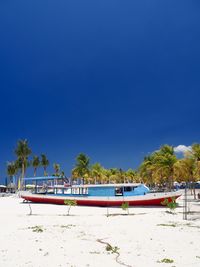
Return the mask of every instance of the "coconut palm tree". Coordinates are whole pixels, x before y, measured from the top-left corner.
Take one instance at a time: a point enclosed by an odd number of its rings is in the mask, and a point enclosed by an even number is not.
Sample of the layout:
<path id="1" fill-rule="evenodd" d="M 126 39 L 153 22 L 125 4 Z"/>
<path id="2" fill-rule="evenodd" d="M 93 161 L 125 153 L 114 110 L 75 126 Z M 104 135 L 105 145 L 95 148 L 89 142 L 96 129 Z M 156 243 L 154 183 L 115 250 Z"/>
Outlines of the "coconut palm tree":
<path id="1" fill-rule="evenodd" d="M 196 198 L 195 185 L 195 181 L 200 178 L 200 144 L 196 143 L 192 145 L 192 150 L 191 152 L 193 157 L 195 161 L 195 166 L 193 176 L 193 186 L 194 198 Z"/>
<path id="2" fill-rule="evenodd" d="M 124 171 L 123 172 L 122 168 L 119 168 L 118 171 L 118 183 L 125 183 L 126 181 L 126 175 Z"/>
<path id="3" fill-rule="evenodd" d="M 122 169 L 120 174 L 120 169 L 116 168 L 110 168 L 107 173 L 108 175 L 108 179 L 109 177 L 108 183 L 120 183 L 120 180 L 122 176 Z"/>
<path id="4" fill-rule="evenodd" d="M 153 159 L 153 164 L 155 168 L 154 171 L 156 175 L 161 177 L 161 178 L 165 177 L 169 188 L 171 190 L 173 186 L 174 164 L 175 164 L 177 160 L 173 147 L 168 145 L 163 145 L 159 151 L 155 152 Z"/>
<path id="5" fill-rule="evenodd" d="M 129 182 L 137 182 L 138 180 L 138 175 L 136 171 L 130 168 L 130 169 L 127 170 L 125 174 L 126 178 L 128 181 Z"/>
<path id="6" fill-rule="evenodd" d="M 192 156 L 188 156 L 184 158 L 177 161 L 174 166 L 174 176 L 178 178 L 177 180 L 182 181 L 188 182 L 192 185 L 194 183 L 195 177 L 196 164 L 195 160 Z M 193 190 L 194 193 L 194 198 L 196 198 L 195 189 L 191 187 L 191 195 Z"/>
<path id="7" fill-rule="evenodd" d="M 62 178 L 66 178 L 65 173 L 64 171 L 61 171 L 60 176 Z"/>
<path id="8" fill-rule="evenodd" d="M 196 161 L 200 161 L 200 144 L 196 143 L 192 145 L 192 154 L 194 157 Z"/>
<path id="9" fill-rule="evenodd" d="M 22 164 L 21 165 L 21 188 L 23 185 L 23 181 L 28 161 L 28 158 L 32 152 L 28 145 L 28 141 L 26 140 L 19 140 L 17 144 L 17 146 L 15 150 L 15 153 L 17 157 L 18 163 Z"/>
<path id="10" fill-rule="evenodd" d="M 34 176 L 36 176 L 37 170 L 37 169 L 40 165 L 40 160 L 38 156 L 33 156 L 32 165 L 34 169 Z"/>
<path id="11" fill-rule="evenodd" d="M 53 166 L 55 172 L 54 175 L 56 176 L 60 176 L 60 165 L 56 163 L 54 163 Z"/>
<path id="12" fill-rule="evenodd" d="M 150 155 L 146 156 L 140 166 L 138 172 L 139 170 L 139 174 L 141 177 L 143 182 L 144 182 L 151 188 L 155 183 L 155 179 L 154 181 L 155 176 L 154 174 L 155 170 L 154 159 L 155 154 L 153 153 Z"/>
<path id="13" fill-rule="evenodd" d="M 16 163 L 14 162 L 8 162 L 7 165 L 7 174 L 9 177 L 9 184 L 13 183 L 13 178 L 17 173 L 18 169 Z"/>
<path id="14" fill-rule="evenodd" d="M 196 161 L 195 166 L 194 175 L 195 181 L 199 181 L 200 179 L 200 161 Z M 195 187 L 194 185 L 194 189 L 195 191 Z"/>
<path id="15" fill-rule="evenodd" d="M 41 165 L 44 169 L 44 176 L 47 176 L 47 168 L 49 165 L 49 161 L 46 156 L 45 154 L 41 154 Z"/>
<path id="16" fill-rule="evenodd" d="M 90 173 L 93 180 L 96 185 L 97 182 L 101 183 L 103 172 L 103 168 L 100 163 L 96 163 L 91 166 L 91 170 Z"/>
<path id="17" fill-rule="evenodd" d="M 104 183 L 110 183 L 111 179 L 110 179 L 112 175 L 112 173 L 110 169 L 106 169 L 104 168 L 102 169 L 102 173 L 101 182 Z"/>
<path id="18" fill-rule="evenodd" d="M 15 162 L 16 166 L 17 166 L 17 170 L 21 172 L 22 174 L 22 160 L 21 159 L 17 159 Z M 31 164 L 29 160 L 27 158 L 24 162 L 24 176 L 25 178 L 27 168 L 31 166 Z"/>
<path id="19" fill-rule="evenodd" d="M 72 176 L 75 178 L 82 178 L 83 180 L 83 184 L 84 182 L 84 178 L 88 178 L 90 171 L 89 165 L 90 161 L 89 157 L 83 153 L 81 153 L 77 156 L 76 161 L 75 167 L 72 171 Z"/>

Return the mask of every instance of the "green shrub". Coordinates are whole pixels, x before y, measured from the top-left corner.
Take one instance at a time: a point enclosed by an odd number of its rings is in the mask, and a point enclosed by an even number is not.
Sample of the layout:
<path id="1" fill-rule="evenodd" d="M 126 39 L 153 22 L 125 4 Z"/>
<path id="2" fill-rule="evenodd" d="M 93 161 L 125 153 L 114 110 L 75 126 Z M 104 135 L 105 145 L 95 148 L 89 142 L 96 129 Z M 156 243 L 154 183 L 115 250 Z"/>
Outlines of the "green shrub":
<path id="1" fill-rule="evenodd" d="M 118 255 L 119 251 L 118 253 L 119 249 L 117 246 L 112 246 L 109 244 L 107 244 L 106 249 L 106 251 L 113 253 L 117 253 Z"/>
<path id="2" fill-rule="evenodd" d="M 171 199 L 171 201 L 168 201 L 170 200 L 166 198 L 163 202 L 160 203 L 165 206 L 172 212 L 177 208 L 178 204 L 177 205 L 176 200 L 173 196 Z"/>
<path id="3" fill-rule="evenodd" d="M 174 260 L 166 258 L 163 259 L 159 262 L 162 263 L 173 263 L 174 261 Z"/>
<path id="4" fill-rule="evenodd" d="M 37 226 L 30 227 L 27 229 L 32 229 L 33 233 L 34 232 L 40 233 L 44 231 L 42 227 L 42 226 L 35 225 Z"/>
<path id="5" fill-rule="evenodd" d="M 129 214 L 129 203 L 128 202 L 124 202 L 124 204 L 123 202 L 121 206 L 122 210 L 127 211 L 127 214 Z"/>

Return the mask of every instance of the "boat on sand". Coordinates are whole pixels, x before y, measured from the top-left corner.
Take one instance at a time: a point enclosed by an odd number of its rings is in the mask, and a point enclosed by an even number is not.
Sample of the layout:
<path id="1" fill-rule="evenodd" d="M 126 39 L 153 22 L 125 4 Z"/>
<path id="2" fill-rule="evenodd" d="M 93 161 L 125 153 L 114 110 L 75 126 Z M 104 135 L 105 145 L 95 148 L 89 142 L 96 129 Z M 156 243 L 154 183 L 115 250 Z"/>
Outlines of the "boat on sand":
<path id="1" fill-rule="evenodd" d="M 39 178 L 25 178 L 25 190 L 26 188 L 26 183 L 30 184 L 31 180 L 34 184 L 34 190 L 30 191 L 26 191 L 21 193 L 21 197 L 26 201 L 38 203 L 61 204 L 65 204 L 65 200 L 72 200 L 76 201 L 77 205 L 90 206 L 99 206 L 103 207 L 114 206 L 120 206 L 126 202 L 131 206 L 160 206 L 166 199 L 170 202 L 172 199 L 176 199 L 182 195 L 179 191 L 169 192 L 151 193 L 148 187 L 141 183 L 132 183 L 110 184 L 95 184 L 73 185 L 71 186 L 65 182 L 61 184 L 60 180 L 64 178 L 50 177 L 41 177 Z"/>

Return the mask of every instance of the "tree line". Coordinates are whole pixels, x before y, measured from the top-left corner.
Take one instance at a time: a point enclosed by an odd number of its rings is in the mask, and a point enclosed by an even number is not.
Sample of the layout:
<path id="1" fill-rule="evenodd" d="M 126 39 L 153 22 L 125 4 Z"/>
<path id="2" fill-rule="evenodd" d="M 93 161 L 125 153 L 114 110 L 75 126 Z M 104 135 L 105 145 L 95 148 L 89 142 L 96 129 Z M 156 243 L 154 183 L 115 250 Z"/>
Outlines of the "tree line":
<path id="1" fill-rule="evenodd" d="M 166 187 L 172 189 L 174 181 L 181 182 L 188 182 L 193 183 L 198 180 L 200 180 L 200 144 L 196 143 L 192 145 L 190 150 L 185 153 L 183 158 L 178 158 L 174 150 L 173 146 L 167 145 L 163 145 L 160 149 L 153 152 L 149 155 L 145 157 L 140 166 L 136 169 L 131 168 L 125 171 L 120 168 L 104 168 L 100 163 L 90 164 L 90 159 L 86 154 L 81 153 L 77 156 L 74 168 L 71 171 L 71 179 L 75 180 L 79 178 L 83 180 L 84 183 L 115 183 L 138 182 L 147 184 L 150 188 L 155 186 Z M 7 173 L 9 177 L 13 177 L 14 175 L 18 175 L 23 185 L 23 179 L 26 173 L 27 168 L 32 167 L 33 169 L 33 175 L 36 176 L 38 167 L 42 167 L 44 171 L 44 176 L 48 176 L 47 169 L 50 163 L 46 155 L 41 153 L 40 157 L 36 155 L 32 155 L 32 151 L 27 140 L 19 140 L 15 150 L 16 160 L 7 163 Z M 65 177 L 64 171 L 62 171 L 58 163 L 53 164 L 54 171 L 53 175 L 61 177 Z"/>

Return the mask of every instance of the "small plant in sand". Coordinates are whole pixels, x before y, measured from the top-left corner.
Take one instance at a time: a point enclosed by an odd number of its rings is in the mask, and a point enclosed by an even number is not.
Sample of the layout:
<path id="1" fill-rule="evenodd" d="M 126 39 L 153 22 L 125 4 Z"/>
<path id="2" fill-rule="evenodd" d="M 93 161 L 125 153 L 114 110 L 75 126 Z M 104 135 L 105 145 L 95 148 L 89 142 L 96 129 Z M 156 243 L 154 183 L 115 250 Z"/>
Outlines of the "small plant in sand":
<path id="1" fill-rule="evenodd" d="M 118 254 L 119 252 L 119 248 L 117 246 L 113 246 L 109 244 L 107 244 L 106 247 L 106 251 L 109 252 L 113 253 L 114 255 L 114 253 Z"/>
<path id="2" fill-rule="evenodd" d="M 65 201 L 64 199 L 64 204 L 68 206 L 68 211 L 67 215 L 69 216 L 70 210 L 72 206 L 76 206 L 77 204 L 78 203 L 74 200 L 72 200 L 66 199 Z"/>
<path id="3" fill-rule="evenodd" d="M 173 214 L 175 213 L 175 209 L 177 208 L 178 204 L 176 203 L 176 199 L 173 197 L 170 202 L 168 199 L 166 199 L 162 202 L 161 203 L 162 205 L 167 207 L 167 208 L 170 210 L 166 212 Z"/>
<path id="4" fill-rule="evenodd" d="M 173 259 L 165 258 L 157 262 L 160 263 L 173 263 L 175 261 Z"/>
<path id="5" fill-rule="evenodd" d="M 122 210 L 123 210 L 127 212 L 127 215 L 129 215 L 129 203 L 128 202 L 124 202 L 124 204 L 123 202 L 121 206 Z"/>
<path id="6" fill-rule="evenodd" d="M 63 228 L 70 229 L 73 227 L 75 227 L 75 225 L 71 224 L 70 224 L 66 225 L 62 225 L 59 227 Z"/>
<path id="7" fill-rule="evenodd" d="M 106 245 L 105 249 L 106 251 L 116 255 L 115 259 L 118 264 L 128 267 L 131 267 L 131 265 L 129 265 L 121 261 L 119 257 L 120 257 L 120 253 L 119 250 L 121 249 L 116 246 L 113 246 L 109 243 L 104 241 L 101 239 L 97 239 L 97 243 L 98 242 L 102 244 L 105 244 Z"/>
<path id="8" fill-rule="evenodd" d="M 169 224 L 157 224 L 157 226 L 171 227 L 177 227 L 177 224 L 173 223 Z"/>
<path id="9" fill-rule="evenodd" d="M 41 226 L 35 225 L 37 226 L 29 227 L 30 230 L 31 228 L 33 232 L 35 232 L 40 233 L 44 231 L 42 227 L 43 226 Z"/>

